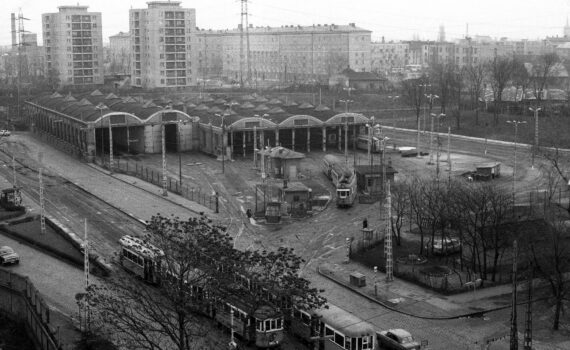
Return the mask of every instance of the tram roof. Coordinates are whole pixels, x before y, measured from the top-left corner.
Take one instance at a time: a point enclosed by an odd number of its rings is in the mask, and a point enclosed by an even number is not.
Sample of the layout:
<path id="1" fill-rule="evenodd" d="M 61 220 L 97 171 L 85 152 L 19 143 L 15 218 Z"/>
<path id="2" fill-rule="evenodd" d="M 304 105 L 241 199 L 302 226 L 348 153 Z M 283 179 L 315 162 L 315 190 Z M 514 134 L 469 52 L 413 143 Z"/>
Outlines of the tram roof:
<path id="1" fill-rule="evenodd" d="M 321 321 L 337 331 L 342 333 L 346 336 L 353 337 L 357 337 L 375 335 L 375 329 L 373 325 L 361 319 L 355 315 L 328 303 L 328 309 L 323 308 L 316 311 L 317 315 L 322 317 Z"/>
<path id="2" fill-rule="evenodd" d="M 164 252 L 160 249 L 153 245 L 145 241 L 140 238 L 128 235 L 124 235 L 126 236 L 121 237 L 119 241 L 121 246 L 129 249 L 145 257 L 149 258 L 154 259 L 158 257 L 164 256 Z"/>

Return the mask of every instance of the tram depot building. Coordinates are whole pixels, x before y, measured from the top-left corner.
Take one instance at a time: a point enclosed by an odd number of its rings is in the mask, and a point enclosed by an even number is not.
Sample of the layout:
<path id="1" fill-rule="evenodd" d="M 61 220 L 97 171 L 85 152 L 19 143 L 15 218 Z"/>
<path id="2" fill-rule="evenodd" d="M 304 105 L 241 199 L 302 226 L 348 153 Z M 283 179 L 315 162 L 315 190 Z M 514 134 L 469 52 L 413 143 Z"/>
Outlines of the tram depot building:
<path id="1" fill-rule="evenodd" d="M 353 140 L 360 135 L 367 135 L 366 123 L 371 121 L 363 115 L 356 113 L 336 113 L 327 107 L 281 100 L 276 98 L 270 99 L 255 95 L 245 95 L 228 100 L 207 96 L 184 101 L 146 100 L 140 97 L 120 97 L 112 93 L 104 94 L 97 90 L 89 93 L 72 95 L 48 94 L 26 101 L 24 114 L 35 133 L 46 134 L 66 144 L 73 153 L 92 163 L 96 157 L 109 153 L 111 149 L 117 154 L 146 154 L 161 153 L 164 146 L 166 152 L 198 151 L 215 156 L 223 156 L 227 159 L 253 156 L 255 151 L 269 147 L 281 146 L 298 152 L 325 151 L 335 149 L 343 151 L 346 144 L 351 150 Z"/>

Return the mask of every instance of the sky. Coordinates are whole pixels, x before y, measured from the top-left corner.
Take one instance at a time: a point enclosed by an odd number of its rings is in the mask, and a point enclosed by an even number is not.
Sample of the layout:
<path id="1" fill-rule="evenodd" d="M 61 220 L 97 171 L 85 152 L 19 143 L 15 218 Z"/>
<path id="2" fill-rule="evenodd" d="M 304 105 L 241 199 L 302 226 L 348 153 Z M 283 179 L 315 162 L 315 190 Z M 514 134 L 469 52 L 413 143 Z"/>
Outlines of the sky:
<path id="1" fill-rule="evenodd" d="M 563 34 L 563 28 L 570 13 L 570 0 L 546 0 L 540 1 L 518 0 L 479 0 L 473 1 L 455 0 L 294 0 L 248 0 L 249 23 L 255 26 L 269 26 L 355 23 L 359 27 L 372 30 L 372 40 L 410 40 L 416 36 L 423 40 L 437 40 L 440 25 L 444 26 L 447 40 L 464 37 L 468 30 L 468 35 L 487 35 L 493 38 L 526 39 L 534 40 Z M 58 12 L 57 6 L 66 5 L 87 5 L 92 12 L 102 12 L 103 30 L 103 40 L 108 43 L 108 37 L 121 31 L 128 32 L 128 17 L 130 8 L 147 8 L 147 0 L 83 0 L 79 2 L 62 0 L 1 0 L 0 45 L 11 45 L 10 13 L 21 13 L 25 18 L 24 29 L 38 34 L 38 43 L 41 44 L 41 13 Z M 197 27 L 209 29 L 235 29 L 240 22 L 241 0 L 182 0 L 180 6 L 196 9 Z"/>

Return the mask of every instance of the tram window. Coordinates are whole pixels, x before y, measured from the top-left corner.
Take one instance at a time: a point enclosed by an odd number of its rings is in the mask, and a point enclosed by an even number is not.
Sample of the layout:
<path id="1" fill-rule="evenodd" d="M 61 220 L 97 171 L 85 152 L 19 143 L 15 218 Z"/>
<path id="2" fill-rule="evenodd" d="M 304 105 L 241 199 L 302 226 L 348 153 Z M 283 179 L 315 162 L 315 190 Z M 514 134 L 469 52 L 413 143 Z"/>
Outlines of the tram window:
<path id="1" fill-rule="evenodd" d="M 345 336 L 345 346 L 344 344 L 345 349 L 349 350 L 353 350 L 355 349 L 351 349 L 351 338 L 347 336 L 346 338 Z"/>
<path id="2" fill-rule="evenodd" d="M 334 342 L 336 343 L 342 347 L 344 347 L 344 336 L 341 334 L 337 332 L 334 332 Z"/>
<path id="3" fill-rule="evenodd" d="M 334 331 L 330 328 L 327 325 L 325 328 L 325 336 L 330 336 L 334 335 Z"/>
<path id="4" fill-rule="evenodd" d="M 302 323 L 306 325 L 310 325 L 311 321 L 311 317 L 309 315 L 305 314 L 301 314 L 301 317 Z"/>
<path id="5" fill-rule="evenodd" d="M 265 323 L 265 330 L 271 330 L 271 320 L 266 320 Z"/>
<path id="6" fill-rule="evenodd" d="M 363 339 L 362 349 L 364 350 L 369 349 L 373 349 L 373 340 L 372 336 L 365 336 L 361 339 Z"/>
<path id="7" fill-rule="evenodd" d="M 264 330 L 263 327 L 263 321 L 257 321 L 256 324 L 256 328 L 258 331 L 262 331 Z"/>
<path id="8" fill-rule="evenodd" d="M 363 348 L 363 341 L 362 337 L 359 337 L 357 343 L 357 349 L 359 350 Z"/>
<path id="9" fill-rule="evenodd" d="M 283 328 L 282 323 L 282 319 L 280 318 L 278 319 L 277 320 L 277 329 L 281 329 Z"/>

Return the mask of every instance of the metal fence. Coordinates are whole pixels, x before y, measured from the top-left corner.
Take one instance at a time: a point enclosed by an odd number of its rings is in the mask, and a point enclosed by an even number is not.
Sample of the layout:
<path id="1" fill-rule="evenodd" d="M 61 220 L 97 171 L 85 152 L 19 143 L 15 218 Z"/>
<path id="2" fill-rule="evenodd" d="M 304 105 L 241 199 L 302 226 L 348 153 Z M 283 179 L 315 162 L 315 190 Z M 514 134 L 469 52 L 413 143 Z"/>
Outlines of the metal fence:
<path id="1" fill-rule="evenodd" d="M 131 160 L 119 159 L 120 158 L 114 160 L 113 171 L 136 177 L 142 180 L 161 187 L 163 186 L 163 174 L 162 170 L 157 169 L 143 165 L 141 162 Z M 213 195 L 202 190 L 202 188 L 190 187 L 186 185 L 180 185 L 179 181 L 167 176 L 166 181 L 166 187 L 168 191 L 178 194 L 187 199 L 195 202 L 219 213 L 219 204 L 217 195 Z M 104 163 L 103 167 L 109 169 L 109 163 Z"/>
<path id="2" fill-rule="evenodd" d="M 38 291 L 29 280 L 28 278 L 10 272 L 5 270 L 0 270 L 0 309 L 20 320 L 26 323 L 29 333 L 32 337 L 38 349 L 45 350 L 59 350 L 63 348 L 61 343 L 57 336 L 58 328 L 50 323 L 50 310 Z"/>

